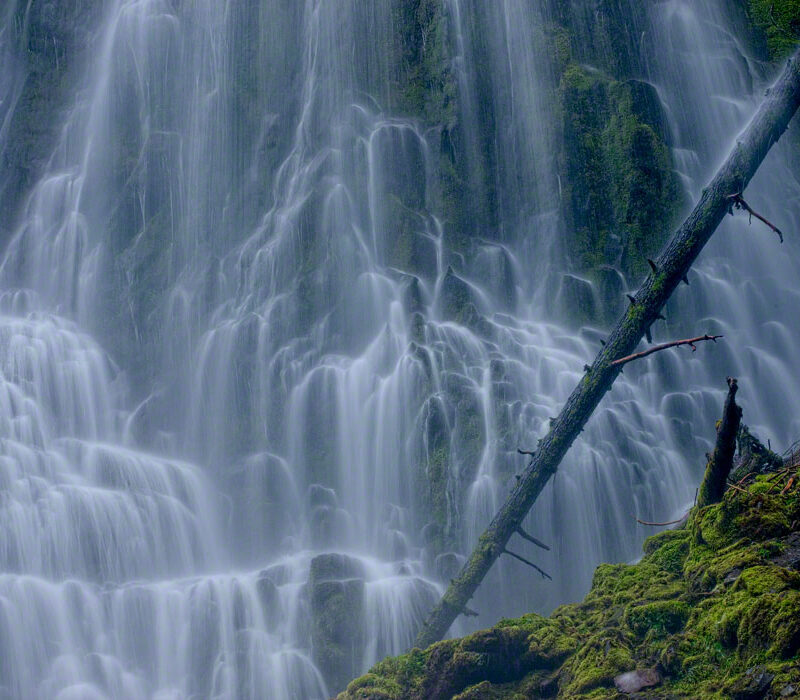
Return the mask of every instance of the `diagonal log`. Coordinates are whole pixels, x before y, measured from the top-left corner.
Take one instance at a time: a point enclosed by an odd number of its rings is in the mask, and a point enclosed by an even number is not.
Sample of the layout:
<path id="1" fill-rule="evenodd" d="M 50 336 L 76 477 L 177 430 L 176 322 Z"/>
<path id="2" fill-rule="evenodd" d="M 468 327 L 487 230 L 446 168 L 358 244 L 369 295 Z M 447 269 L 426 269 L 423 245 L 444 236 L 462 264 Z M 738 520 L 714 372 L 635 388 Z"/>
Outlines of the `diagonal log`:
<path id="1" fill-rule="evenodd" d="M 621 371 L 621 366 L 611 364 L 614 360 L 631 354 L 679 283 L 686 278 L 689 269 L 724 217 L 730 205 L 729 195 L 743 192 L 771 147 L 782 135 L 800 103 L 800 50 L 790 60 L 715 176 L 702 193 L 700 200 L 655 262 L 655 269 L 646 279 L 586 374 L 572 393 L 519 480 L 477 543 L 470 557 L 426 620 L 414 644 L 423 648 L 443 638 L 451 625 L 467 604 L 513 534 L 517 531 L 544 487 L 598 404 Z"/>

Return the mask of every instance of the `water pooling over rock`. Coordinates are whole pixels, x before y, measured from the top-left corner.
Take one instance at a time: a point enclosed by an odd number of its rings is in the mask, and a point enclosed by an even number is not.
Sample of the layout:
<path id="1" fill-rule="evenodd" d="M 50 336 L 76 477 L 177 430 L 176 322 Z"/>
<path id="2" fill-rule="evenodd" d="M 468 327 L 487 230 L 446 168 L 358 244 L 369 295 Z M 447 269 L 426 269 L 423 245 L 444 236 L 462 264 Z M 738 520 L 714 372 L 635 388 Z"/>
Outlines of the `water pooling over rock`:
<path id="1" fill-rule="evenodd" d="M 2 491 L 0 511 L 2 686 L 13 697 L 327 697 L 352 674 L 409 645 L 420 621 L 494 512 L 522 463 L 516 447 L 533 448 L 598 347 L 602 332 L 576 322 L 598 322 L 640 264 L 636 188 L 653 186 L 648 164 L 664 158 L 666 141 L 688 192 L 694 195 L 754 106 L 768 69 L 748 57 L 740 18 L 711 1 L 653 3 L 622 18 L 591 3 L 469 2 L 198 2 L 182 7 L 166 0 L 110 0 L 92 3 L 12 3 L 0 32 L 0 151 L 12 154 L 25 122 L 52 135 L 53 147 L 31 171 L 7 168 L 0 191 L 15 219 L 0 270 L 3 295 L 0 328 Z M 771 235 L 739 220 L 726 224 L 655 335 L 673 338 L 688 329 L 725 333 L 726 344 L 691 357 L 662 354 L 624 374 L 529 517 L 528 528 L 554 548 L 546 555 L 514 543 L 556 577 L 556 585 L 538 581 L 517 562 L 500 562 L 475 600 L 479 623 L 581 597 L 597 561 L 631 558 L 644 535 L 629 515 L 665 520 L 690 501 L 703 466 L 687 461 L 703 451 L 729 373 L 763 388 L 747 412 L 762 434 L 785 440 L 798 428 L 781 420 L 797 413 L 794 242 L 776 250 Z M 655 154 L 613 180 L 613 212 L 600 222 L 595 199 L 581 215 L 561 108 L 567 98 L 607 104 L 595 120 L 573 124 L 602 141 L 598 164 L 629 154 Z M 800 222 L 788 150 L 778 149 L 748 193 L 789 230 Z M 44 74 L 63 82 L 46 110 L 30 108 L 24 86 Z M 70 50 L 78 36 L 90 39 L 91 61 Z M 625 52 L 602 42 L 623 26 Z M 60 68 L 40 72 L 23 51 Z M 600 194 L 603 184 L 588 179 L 579 186 Z"/>

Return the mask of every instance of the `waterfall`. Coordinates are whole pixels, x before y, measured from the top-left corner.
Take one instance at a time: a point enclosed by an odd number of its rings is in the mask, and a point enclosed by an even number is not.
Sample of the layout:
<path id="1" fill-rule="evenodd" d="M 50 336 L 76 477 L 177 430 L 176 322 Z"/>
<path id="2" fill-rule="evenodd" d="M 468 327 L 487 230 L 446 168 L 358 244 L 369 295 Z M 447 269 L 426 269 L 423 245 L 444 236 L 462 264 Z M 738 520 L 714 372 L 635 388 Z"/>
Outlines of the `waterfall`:
<path id="1" fill-rule="evenodd" d="M 598 349 L 603 328 L 566 317 L 567 284 L 578 284 L 598 307 L 603 290 L 571 268 L 560 173 L 559 74 L 552 57 L 553 29 L 563 3 L 591 38 L 596 10 L 593 0 L 428 1 L 102 0 L 66 3 L 12 1 L 0 14 L 0 155 L 9 166 L 0 176 L 0 204 L 15 217 L 0 224 L 0 646 L 0 695 L 18 698 L 325 698 L 388 654 L 402 652 L 526 464 L 516 448 L 533 449 Z M 794 322 L 800 198 L 792 150 L 783 142 L 769 155 L 746 196 L 788 233 L 786 245 L 742 216 L 727 219 L 654 330 L 658 340 L 721 332 L 726 341 L 691 354 L 673 351 L 626 368 L 528 517 L 525 528 L 553 547 L 547 554 L 515 540 L 513 550 L 537 561 L 556 581 L 541 581 L 517 561 L 499 561 L 474 600 L 478 618 L 455 625 L 453 635 L 531 610 L 543 612 L 584 595 L 597 562 L 634 559 L 648 531 L 633 519 L 668 520 L 691 505 L 721 407 L 726 375 L 739 376 L 745 419 L 763 439 L 785 446 L 800 432 L 800 327 Z M 668 145 L 687 198 L 695 198 L 759 102 L 772 70 L 749 55 L 739 17 L 723 0 L 668 0 L 641 7 L 629 19 L 634 77 L 657 95 Z M 575 46 L 575 58 L 590 75 L 604 50 Z M 424 74 L 429 94 L 420 94 L 409 75 L 411 64 Z M 25 96 L 39 84 L 49 87 L 30 108 Z M 419 47 L 403 39 L 410 25 L 424 37 Z M 51 63 L 25 64 L 26 50 Z"/>

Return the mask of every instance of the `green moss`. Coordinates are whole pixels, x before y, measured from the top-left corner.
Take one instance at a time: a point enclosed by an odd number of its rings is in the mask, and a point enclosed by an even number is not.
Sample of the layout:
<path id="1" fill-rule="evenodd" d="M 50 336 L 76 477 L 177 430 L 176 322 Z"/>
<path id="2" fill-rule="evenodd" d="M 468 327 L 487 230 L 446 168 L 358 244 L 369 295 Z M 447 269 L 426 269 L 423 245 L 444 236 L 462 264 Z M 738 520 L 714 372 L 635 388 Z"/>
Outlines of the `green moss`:
<path id="1" fill-rule="evenodd" d="M 750 16 L 757 30 L 763 35 L 770 58 L 774 60 L 780 59 L 793 51 L 800 35 L 800 4 L 795 0 L 749 0 L 749 10 Z"/>
<path id="2" fill-rule="evenodd" d="M 366 674 L 350 683 L 347 688 L 347 693 L 349 697 L 364 700 L 394 700 L 402 697 L 400 685 L 391 678 L 387 678 L 386 673 L 389 669 L 376 667 L 375 672 Z"/>
<path id="3" fill-rule="evenodd" d="M 377 665 L 372 673 L 355 682 L 341 698 L 412 698 L 618 697 L 613 678 L 625 670 L 658 668 L 664 679 L 656 697 L 688 698 L 741 697 L 761 667 L 767 671 L 773 697 L 800 678 L 800 575 L 772 561 L 786 548 L 786 541 L 775 538 L 798 525 L 797 495 L 764 492 L 761 478 L 745 493 L 730 491 L 720 503 L 698 511 L 685 529 L 663 532 L 646 540 L 644 560 L 637 565 L 605 564 L 597 567 L 590 591 L 583 602 L 559 607 L 548 619 L 535 614 L 500 621 L 494 628 L 477 632 L 461 640 L 450 640 Z"/>
<path id="4" fill-rule="evenodd" d="M 644 544 L 644 550 L 648 561 L 662 568 L 668 572 L 677 575 L 682 573 L 684 564 L 688 556 L 690 545 L 690 533 L 686 530 L 666 530 L 646 540 Z"/>
<path id="5" fill-rule="evenodd" d="M 553 48 L 553 54 L 558 67 L 562 72 L 567 67 L 572 57 L 572 39 L 570 33 L 562 26 L 555 24 L 551 24 L 546 27 L 545 32 L 552 44 Z"/>
<path id="6" fill-rule="evenodd" d="M 599 687 L 612 687 L 615 675 L 635 669 L 635 663 L 629 648 L 619 642 L 612 634 L 602 633 L 584 643 L 576 654 L 565 663 L 564 671 L 571 680 L 564 689 L 563 697 L 575 697 L 586 694 Z"/>
<path id="7" fill-rule="evenodd" d="M 577 270 L 590 273 L 604 266 L 617 266 L 630 281 L 637 279 L 648 270 L 646 259 L 655 255 L 669 235 L 674 216 L 682 203 L 681 190 L 664 137 L 658 97 L 650 86 L 634 80 L 619 80 L 570 62 L 564 70 L 559 87 L 564 143 L 561 168 L 565 185 L 565 217 L 571 228 L 569 250 L 576 260 Z"/>
<path id="8" fill-rule="evenodd" d="M 308 585 L 308 593 L 311 615 L 311 634 L 313 657 L 330 687 L 336 690 L 343 688 L 359 667 L 365 644 L 363 631 L 364 593 L 363 569 L 358 561 L 342 555 L 324 554 L 314 558 L 311 563 Z"/>
<path id="9" fill-rule="evenodd" d="M 433 453 L 429 455 L 426 472 L 427 472 L 428 502 L 433 522 L 437 524 L 441 537 L 434 547 L 434 551 L 440 551 L 444 549 L 447 538 L 448 520 L 448 498 L 447 494 L 449 479 L 449 449 L 443 445 L 435 449 Z"/>
<path id="10" fill-rule="evenodd" d="M 682 629 L 689 617 L 689 609 L 685 601 L 668 600 L 658 601 L 638 606 L 632 606 L 627 609 L 626 622 L 633 632 L 641 636 L 651 631 L 657 634 L 674 633 Z"/>
<path id="11" fill-rule="evenodd" d="M 393 103 L 389 106 L 393 112 L 421 118 L 427 125 L 452 127 L 455 119 L 455 102 L 456 88 L 450 69 L 447 42 L 447 30 L 442 4 L 436 0 L 413 0 L 409 2 L 396 3 L 393 12 L 395 44 L 394 50 L 396 81 L 392 94 Z"/>

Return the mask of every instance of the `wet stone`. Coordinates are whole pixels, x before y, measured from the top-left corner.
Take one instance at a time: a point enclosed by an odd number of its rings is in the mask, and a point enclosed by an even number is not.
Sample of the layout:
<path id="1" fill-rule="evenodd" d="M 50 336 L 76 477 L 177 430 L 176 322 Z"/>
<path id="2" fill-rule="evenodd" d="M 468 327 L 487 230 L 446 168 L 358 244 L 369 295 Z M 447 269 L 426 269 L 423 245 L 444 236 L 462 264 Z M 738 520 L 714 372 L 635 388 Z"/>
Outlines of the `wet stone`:
<path id="1" fill-rule="evenodd" d="M 270 630 L 274 630 L 280 620 L 281 615 L 279 591 L 276 585 L 268 576 L 259 576 L 256 583 L 256 587 L 266 627 Z"/>
<path id="2" fill-rule="evenodd" d="M 742 572 L 742 569 L 738 568 L 734 568 L 727 573 L 726 574 L 723 580 L 724 585 L 728 586 L 734 583 L 738 579 Z"/>
<path id="3" fill-rule="evenodd" d="M 313 484 L 308 487 L 308 496 L 309 506 L 312 508 L 319 506 L 325 506 L 335 508 L 339 505 L 336 494 L 333 489 L 317 484 Z"/>
<path id="4" fill-rule="evenodd" d="M 770 560 L 776 565 L 797 571 L 800 571 L 800 532 L 792 532 L 784 541 L 784 548 L 782 554 Z"/>
<path id="5" fill-rule="evenodd" d="M 457 575 L 462 566 L 464 561 L 463 557 L 453 552 L 446 552 L 436 557 L 435 564 L 435 569 L 437 577 L 444 582 L 448 582 Z"/>
<path id="6" fill-rule="evenodd" d="M 365 578 L 365 570 L 362 562 L 352 557 L 338 553 L 328 553 L 317 556 L 313 559 L 310 566 L 309 581 L 312 585 L 324 581 L 337 581 L 355 578 Z"/>
<path id="7" fill-rule="evenodd" d="M 764 667 L 760 666 L 748 669 L 743 676 L 733 683 L 729 690 L 730 696 L 733 700 L 760 700 L 766 696 L 770 688 L 771 683 L 774 678 L 774 674 L 768 672 Z"/>
<path id="8" fill-rule="evenodd" d="M 558 297 L 558 303 L 562 311 L 570 317 L 582 321 L 593 319 L 596 315 L 596 302 L 594 290 L 591 282 L 571 274 L 564 274 L 561 279 L 561 284 Z"/>
<path id="9" fill-rule="evenodd" d="M 646 669 L 628 672 L 617 675 L 614 679 L 615 686 L 620 692 L 627 693 L 637 693 L 644 688 L 651 687 L 659 684 L 662 680 L 660 674 L 654 669 Z"/>

